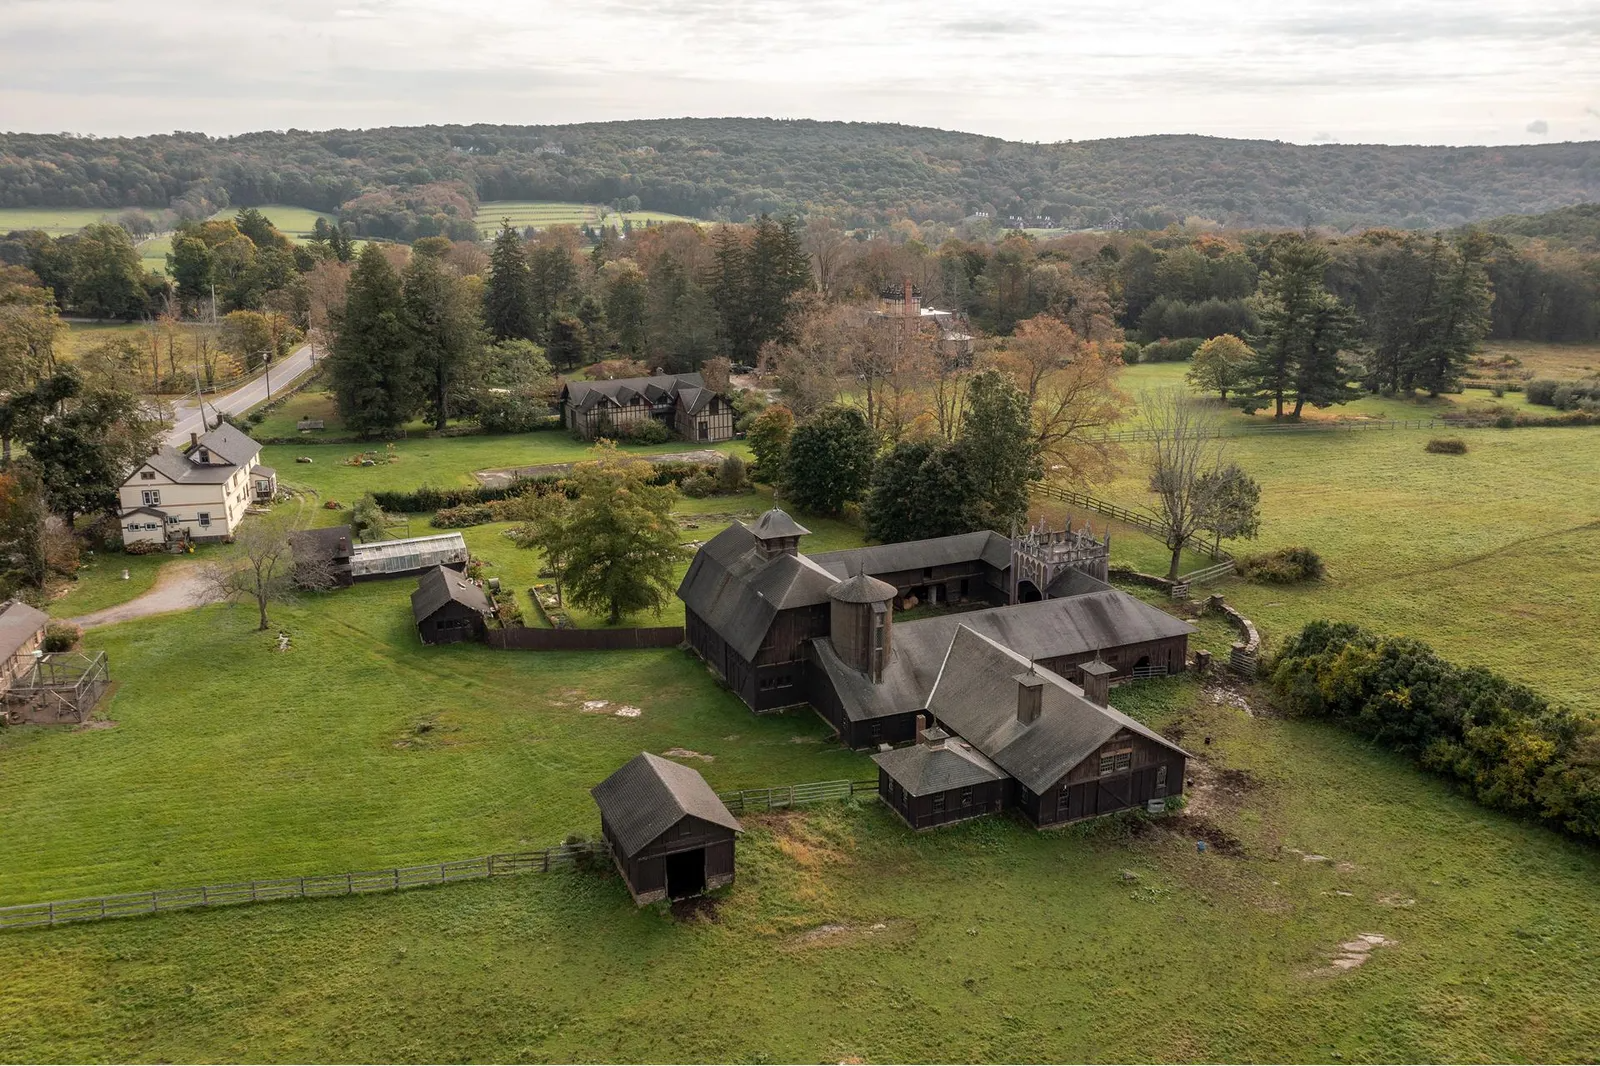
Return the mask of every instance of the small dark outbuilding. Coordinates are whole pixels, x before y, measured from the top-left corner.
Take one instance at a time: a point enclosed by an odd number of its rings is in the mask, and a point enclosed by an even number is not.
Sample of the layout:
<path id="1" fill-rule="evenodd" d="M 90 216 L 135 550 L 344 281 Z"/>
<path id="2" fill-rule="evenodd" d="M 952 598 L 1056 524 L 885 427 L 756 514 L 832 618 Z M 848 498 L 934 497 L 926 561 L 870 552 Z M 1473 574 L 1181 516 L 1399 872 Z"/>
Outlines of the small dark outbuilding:
<path id="1" fill-rule="evenodd" d="M 618 868 L 636 902 L 640 905 L 698 895 L 734 882 L 735 836 L 743 829 L 699 773 L 692 768 L 643 752 L 590 791 L 601 812 L 603 833 Z"/>
<path id="2" fill-rule="evenodd" d="M 923 732 L 914 744 L 873 756 L 879 768 L 879 794 L 913 829 L 924 829 L 1001 811 L 1007 806 L 1011 785 L 1009 776 L 970 744 L 936 726 Z"/>
<path id="3" fill-rule="evenodd" d="M 439 644 L 483 640 L 487 628 L 486 617 L 492 612 L 492 605 L 487 596 L 478 586 L 458 572 L 441 565 L 423 573 L 411 598 L 415 622 L 422 642 L 426 644 Z"/>
<path id="4" fill-rule="evenodd" d="M 352 531 L 349 525 L 335 526 L 300 530 L 290 536 L 298 582 L 315 587 L 350 587 L 353 583 L 351 560 L 352 554 Z"/>

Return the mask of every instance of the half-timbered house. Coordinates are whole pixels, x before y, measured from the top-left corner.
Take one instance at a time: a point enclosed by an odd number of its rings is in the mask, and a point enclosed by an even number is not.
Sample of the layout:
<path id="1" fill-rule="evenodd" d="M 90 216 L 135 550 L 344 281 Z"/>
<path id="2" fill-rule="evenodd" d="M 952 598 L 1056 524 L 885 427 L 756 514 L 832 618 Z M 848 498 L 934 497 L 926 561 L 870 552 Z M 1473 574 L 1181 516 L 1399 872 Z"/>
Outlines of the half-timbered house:
<path id="1" fill-rule="evenodd" d="M 700 373 L 596 381 L 568 381 L 557 396 L 563 425 L 586 439 L 619 435 L 636 424 L 652 418 L 664 423 L 686 441 L 713 442 L 731 439 L 734 434 L 734 417 L 728 398 L 706 387 Z"/>

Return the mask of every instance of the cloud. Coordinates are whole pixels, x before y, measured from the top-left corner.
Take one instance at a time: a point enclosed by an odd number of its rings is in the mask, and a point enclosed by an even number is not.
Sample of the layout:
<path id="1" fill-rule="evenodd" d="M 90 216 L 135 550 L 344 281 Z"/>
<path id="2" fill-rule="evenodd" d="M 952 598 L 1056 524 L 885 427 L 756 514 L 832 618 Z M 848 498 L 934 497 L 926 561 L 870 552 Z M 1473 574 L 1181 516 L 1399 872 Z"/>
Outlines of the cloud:
<path id="1" fill-rule="evenodd" d="M 1544 135 L 1549 133 L 1549 124 L 1546 120 L 1538 119 L 1528 123 L 1525 128 L 1527 132 L 1539 135 Z"/>

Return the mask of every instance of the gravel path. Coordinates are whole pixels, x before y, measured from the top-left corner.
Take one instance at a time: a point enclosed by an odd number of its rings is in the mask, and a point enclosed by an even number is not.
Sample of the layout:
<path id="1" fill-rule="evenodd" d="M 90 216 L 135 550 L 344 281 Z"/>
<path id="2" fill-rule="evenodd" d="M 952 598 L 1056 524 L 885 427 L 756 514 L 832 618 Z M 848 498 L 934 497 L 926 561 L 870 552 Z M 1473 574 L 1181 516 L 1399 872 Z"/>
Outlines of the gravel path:
<path id="1" fill-rule="evenodd" d="M 161 569 L 156 583 L 149 591 L 127 602 L 69 619 L 71 623 L 86 628 L 117 623 L 157 614 L 187 609 L 206 603 L 204 583 L 200 563 L 191 561 L 169 563 Z"/>

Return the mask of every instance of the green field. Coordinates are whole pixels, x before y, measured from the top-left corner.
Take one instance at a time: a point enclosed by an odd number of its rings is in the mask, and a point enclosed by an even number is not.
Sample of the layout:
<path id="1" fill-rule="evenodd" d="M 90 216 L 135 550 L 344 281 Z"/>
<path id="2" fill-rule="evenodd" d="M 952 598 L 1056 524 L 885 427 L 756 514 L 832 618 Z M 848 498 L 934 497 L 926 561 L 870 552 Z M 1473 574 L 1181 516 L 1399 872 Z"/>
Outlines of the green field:
<path id="1" fill-rule="evenodd" d="M 689 217 L 654 211 L 616 212 L 597 204 L 545 201 L 490 201 L 479 204 L 476 219 L 481 233 L 486 237 L 493 236 L 507 218 L 518 229 L 529 227 L 542 228 L 558 225 L 580 226 L 586 223 L 596 225 L 601 222 L 603 209 L 607 224 L 620 226 L 625 219 L 634 224 L 671 222 L 676 221 L 691 222 L 700 221 Z"/>
<path id="2" fill-rule="evenodd" d="M 103 221 L 114 222 L 123 209 L 91 208 L 0 208 L 0 233 L 23 230 L 40 229 L 54 237 L 76 232 L 89 224 Z"/>

